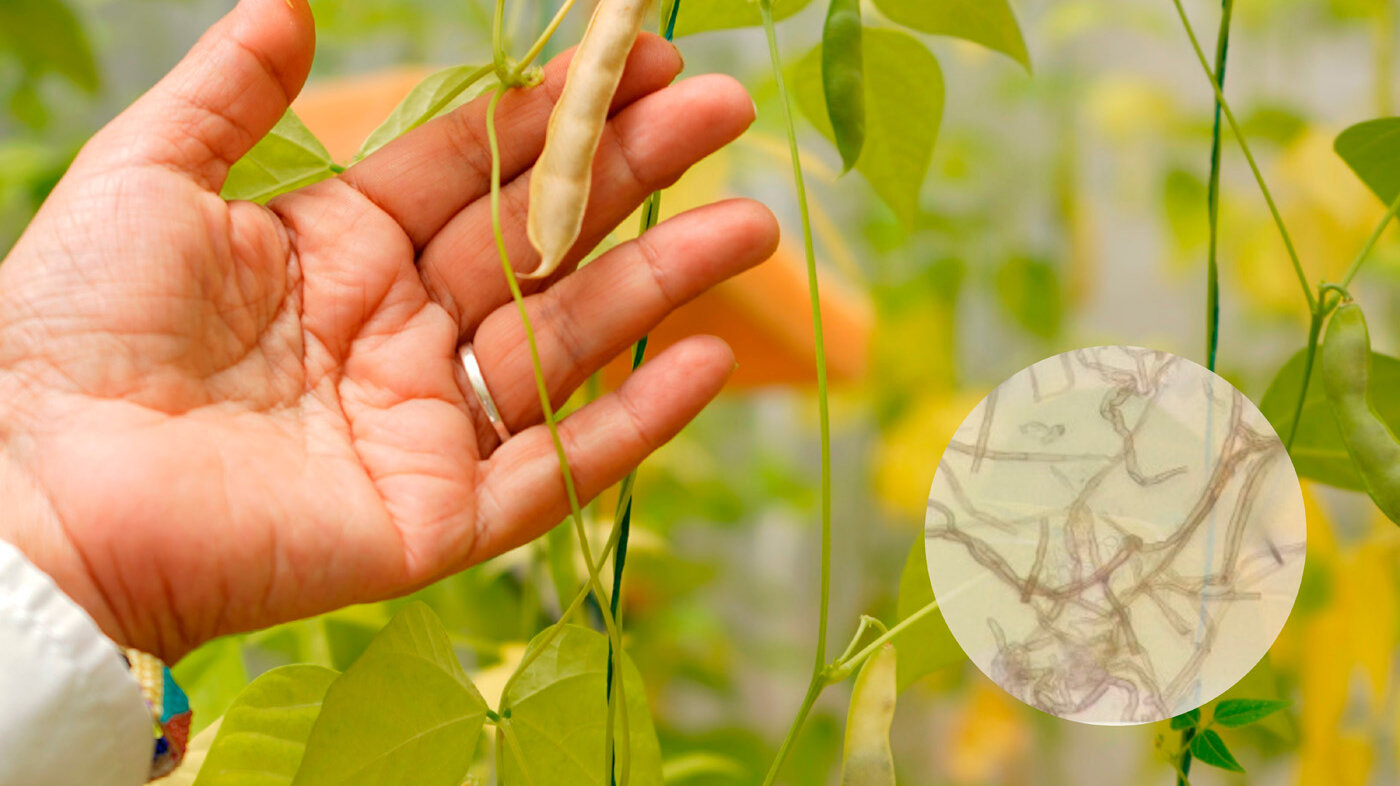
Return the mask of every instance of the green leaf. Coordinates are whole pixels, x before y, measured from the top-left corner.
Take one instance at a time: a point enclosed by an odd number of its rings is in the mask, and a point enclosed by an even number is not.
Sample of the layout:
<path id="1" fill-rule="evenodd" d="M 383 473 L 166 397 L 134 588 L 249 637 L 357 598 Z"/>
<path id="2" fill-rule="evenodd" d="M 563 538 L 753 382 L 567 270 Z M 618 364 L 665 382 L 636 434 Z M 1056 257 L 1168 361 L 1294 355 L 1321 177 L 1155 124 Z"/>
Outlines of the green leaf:
<path id="1" fill-rule="evenodd" d="M 1315 364 L 1297 433 L 1290 455 L 1299 476 L 1340 488 L 1364 491 L 1364 485 L 1354 469 L 1322 387 L 1319 362 Z M 1283 367 L 1268 388 L 1259 407 L 1280 436 L 1286 440 L 1293 421 L 1305 363 L 1305 351 L 1300 350 Z M 1400 389 L 1400 360 L 1373 352 L 1369 396 L 1380 417 L 1395 430 L 1400 430 L 1400 397 L 1391 393 Z"/>
<path id="2" fill-rule="evenodd" d="M 1260 700 L 1281 700 L 1283 693 L 1280 684 L 1280 677 L 1274 668 L 1270 656 L 1265 655 L 1246 675 L 1217 699 L 1217 705 L 1236 698 L 1244 698 Z M 1295 746 L 1299 739 L 1299 731 L 1295 721 L 1288 712 L 1276 712 L 1250 726 L 1253 732 L 1265 732 L 1282 746 Z M 1322 560 L 1309 560 L 1304 572 L 1304 589 L 1308 582 L 1309 571 L 1316 571 Z M 1304 591 L 1300 588 L 1299 599 L 1295 606 L 1294 614 L 1306 614 Z"/>
<path id="3" fill-rule="evenodd" d="M 1201 715 L 1201 710 L 1198 708 L 1172 718 L 1170 722 L 1170 728 L 1174 730 L 1182 730 L 1196 726 L 1199 722 Z"/>
<path id="4" fill-rule="evenodd" d="M 301 762 L 307 738 L 320 711 L 323 698 L 338 673 L 320 666 L 301 664 L 274 669 L 260 676 L 239 694 L 224 716 L 217 734 L 195 781 L 195 786 L 271 786 L 291 783 Z"/>
<path id="5" fill-rule="evenodd" d="M 241 642 L 237 637 L 224 637 L 208 643 L 183 658 L 172 670 L 173 677 L 185 692 L 194 711 L 191 734 L 196 734 L 223 714 L 250 683 L 243 656 Z"/>
<path id="6" fill-rule="evenodd" d="M 480 95 L 494 83 L 483 79 L 482 68 L 475 66 L 457 66 L 438 71 L 423 80 L 406 96 L 383 123 L 370 134 L 356 158 L 364 158 L 400 136 L 435 118 L 461 106 Z"/>
<path id="7" fill-rule="evenodd" d="M 702 32 L 760 26 L 762 21 L 757 0 L 681 0 L 682 4 L 677 19 L 675 36 L 679 37 Z M 809 5 L 812 0 L 773 0 L 774 21 L 780 21 L 796 14 Z M 668 19 L 675 0 L 665 0 L 661 6 L 661 19 Z"/>
<path id="8" fill-rule="evenodd" d="M 1361 123 L 1348 128 L 1337 137 L 1334 145 L 1336 152 L 1382 202 L 1388 205 L 1400 195 L 1400 118 L 1382 118 Z"/>
<path id="9" fill-rule="evenodd" d="M 901 653 L 898 659 L 898 685 L 900 692 L 926 676 L 961 661 L 963 657 L 963 651 L 947 626 L 940 612 L 935 610 L 901 632 L 896 639 Z M 902 621 L 935 600 L 928 571 L 924 540 L 916 540 L 908 555 L 901 575 L 897 605 L 897 617 Z"/>
<path id="10" fill-rule="evenodd" d="M 864 61 L 860 0 L 831 0 L 823 32 L 822 51 L 822 79 L 828 114 L 845 172 L 854 167 L 862 151 L 865 138 L 865 112 Z"/>
<path id="11" fill-rule="evenodd" d="M 1213 715 L 1214 722 L 1227 727 L 1239 727 L 1254 723 L 1290 706 L 1290 702 L 1275 700 L 1249 699 L 1230 699 L 1219 702 L 1215 708 Z"/>
<path id="12" fill-rule="evenodd" d="M 956 37 L 977 43 L 1009 56 L 1030 70 L 1030 59 L 1024 39 L 1008 0 L 875 0 L 876 7 L 894 22 L 925 33 Z"/>
<path id="13" fill-rule="evenodd" d="M 864 72 L 879 77 L 865 80 L 865 148 L 855 166 L 906 226 L 912 227 L 917 214 L 919 195 L 930 165 L 941 122 L 944 104 L 944 81 L 938 61 L 923 43 L 905 33 L 868 27 L 863 30 Z M 822 80 L 821 50 L 819 46 L 798 62 L 793 75 L 793 93 L 802 112 L 830 140 L 836 139 L 827 111 Z"/>
<path id="14" fill-rule="evenodd" d="M 269 134 L 231 168 L 221 195 L 227 200 L 246 200 L 262 204 L 280 195 L 331 177 L 335 174 L 334 162 L 325 147 L 300 120 L 290 108 Z"/>
<path id="15" fill-rule="evenodd" d="M 604 786 L 608 783 L 605 755 L 607 638 L 598 632 L 574 625 L 564 625 L 527 668 L 513 677 L 502 698 L 501 715 L 507 716 L 519 742 L 532 784 L 594 784 Z M 629 659 L 624 659 L 623 678 L 630 730 L 630 783 L 636 786 L 661 786 L 662 776 L 660 749 L 640 675 Z M 504 767 L 506 784 L 526 784 L 515 756 L 507 754 Z M 532 652 L 550 631 L 546 630 L 530 644 Z M 616 743 L 622 745 L 620 716 L 617 720 Z"/>
<path id="16" fill-rule="evenodd" d="M 68 5 L 60 0 L 6 0 L 0 3 L 0 53 L 8 51 L 17 58 L 30 81 L 47 73 L 57 73 L 87 93 L 96 92 L 99 86 L 98 70 L 87 35 L 77 17 Z"/>
<path id="17" fill-rule="evenodd" d="M 488 709 L 486 704 L 465 673 L 439 620 L 426 605 L 414 602 L 402 608 L 351 667 L 328 688 L 322 710 L 308 739 L 305 758 L 293 784 L 300 786 L 459 786 L 470 767 Z"/>
<path id="18" fill-rule="evenodd" d="M 1025 329 L 1037 337 L 1051 340 L 1059 334 L 1063 320 L 1063 296 L 1059 273 L 1055 266 L 1042 260 L 1018 256 L 1010 259 L 998 270 L 995 279 L 997 293 L 1002 306 Z"/>
<path id="19" fill-rule="evenodd" d="M 1203 763 L 1223 769 L 1236 772 L 1246 772 L 1233 756 L 1218 733 L 1208 728 L 1198 733 L 1192 740 L 1190 744 L 1190 751 L 1195 758 Z"/>

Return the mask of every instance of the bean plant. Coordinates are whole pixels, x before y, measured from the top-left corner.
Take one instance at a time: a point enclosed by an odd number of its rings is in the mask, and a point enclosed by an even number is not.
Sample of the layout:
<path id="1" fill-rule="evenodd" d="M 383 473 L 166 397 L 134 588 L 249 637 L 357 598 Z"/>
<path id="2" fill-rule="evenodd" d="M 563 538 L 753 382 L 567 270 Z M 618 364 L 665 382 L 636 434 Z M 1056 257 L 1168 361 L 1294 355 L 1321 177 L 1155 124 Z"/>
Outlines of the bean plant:
<path id="1" fill-rule="evenodd" d="M 470 100 L 486 101 L 494 241 L 527 337 L 542 406 L 569 499 L 572 530 L 558 529 L 546 541 L 548 567 L 562 610 L 555 623 L 536 633 L 490 702 L 457 661 L 454 638 L 425 604 L 405 605 L 343 672 L 308 663 L 275 668 L 254 680 L 230 704 L 195 781 L 198 786 L 248 784 L 463 784 L 479 759 L 489 759 L 499 784 L 661 784 L 663 756 L 639 673 L 627 654 L 620 600 L 630 534 L 635 473 L 623 482 L 606 542 L 592 543 L 540 367 L 533 331 L 501 229 L 501 169 L 494 115 L 503 96 L 539 82 L 538 60 L 579 3 L 563 0 L 526 51 L 514 55 L 504 35 L 508 0 L 496 0 L 491 18 L 493 47 L 488 62 L 445 69 L 425 79 L 365 142 L 358 158 Z M 938 60 L 917 33 L 963 38 L 1031 67 L 1026 45 L 1007 0 L 827 0 L 821 42 L 800 58 L 784 58 L 778 23 L 811 5 L 812 0 L 664 0 L 652 11 L 644 0 L 601 0 L 556 114 L 531 194 L 530 234 L 548 274 L 577 239 L 592 157 L 627 52 L 644 17 L 668 38 L 704 31 L 762 27 L 785 130 L 810 296 L 820 451 L 818 611 L 810 679 L 762 783 L 777 783 L 815 704 L 827 688 L 855 677 L 844 744 L 841 783 L 886 786 L 896 781 L 889 736 L 897 694 L 909 683 L 947 664 L 921 656 L 946 641 L 920 543 L 914 544 L 900 582 L 898 619 L 859 618 L 840 654 L 831 658 L 832 496 L 831 423 L 819 269 L 798 130 L 799 114 L 834 145 L 847 176 L 861 176 L 900 221 L 912 224 L 942 118 L 944 83 Z M 1368 493 L 1386 515 L 1400 524 L 1400 406 L 1378 392 L 1400 385 L 1400 360 L 1373 353 L 1354 280 L 1400 206 L 1400 117 L 1361 122 L 1336 138 L 1336 151 L 1389 210 L 1339 282 L 1311 282 L 1224 88 L 1234 0 L 1223 0 L 1214 57 L 1209 59 L 1180 0 L 1171 2 L 1214 102 L 1214 130 L 1209 155 L 1205 363 L 1213 369 L 1223 345 L 1219 325 L 1220 186 L 1226 130 L 1238 147 L 1276 224 L 1309 316 L 1304 346 L 1277 374 L 1261 405 L 1291 451 L 1300 476 Z M 230 175 L 224 197 L 262 202 L 345 170 L 291 111 Z M 1263 720 L 1287 703 L 1235 697 L 1172 719 L 1156 744 L 1177 783 L 1188 784 L 1193 761 L 1242 772 L 1221 732 Z M 655 225 L 663 196 L 654 193 L 643 206 L 641 232 Z M 577 577 L 567 556 L 576 545 L 588 575 Z M 632 350 L 633 369 L 645 359 L 645 339 Z"/>

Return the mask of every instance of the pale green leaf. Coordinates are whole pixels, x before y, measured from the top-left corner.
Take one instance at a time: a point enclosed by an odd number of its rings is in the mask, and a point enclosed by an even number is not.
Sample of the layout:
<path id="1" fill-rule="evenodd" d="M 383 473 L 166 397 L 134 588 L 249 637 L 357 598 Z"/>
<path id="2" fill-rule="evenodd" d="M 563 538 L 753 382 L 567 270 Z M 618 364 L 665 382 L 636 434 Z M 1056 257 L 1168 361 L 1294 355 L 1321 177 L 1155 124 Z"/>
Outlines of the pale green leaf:
<path id="1" fill-rule="evenodd" d="M 538 656 L 513 678 L 502 699 L 501 715 L 507 716 L 522 749 L 531 784 L 567 784 L 608 786 L 608 767 L 605 761 L 607 637 L 580 626 L 566 625 L 553 636 Z M 646 698 L 645 686 L 630 659 L 624 659 L 623 682 L 630 729 L 630 783 L 634 786 L 659 786 L 663 780 L 659 745 Z M 505 762 L 506 783 L 512 786 L 525 783 L 516 757 L 508 755 Z M 622 745 L 621 718 L 617 718 L 616 741 Z M 531 645 L 532 652 L 551 631 L 545 631 Z"/>
<path id="2" fill-rule="evenodd" d="M 1372 120 L 1355 125 L 1340 133 L 1335 142 L 1335 151 L 1382 202 L 1390 205 L 1400 194 L 1400 119 L 1395 117 Z"/>
<path id="3" fill-rule="evenodd" d="M 1283 695 L 1279 675 L 1272 664 L 1271 656 L 1265 655 L 1246 675 L 1220 696 L 1217 702 L 1218 706 L 1234 699 L 1271 700 L 1281 700 Z M 1297 744 L 1299 734 L 1296 722 L 1290 713 L 1281 711 L 1269 715 L 1251 725 L 1253 729 L 1267 732 L 1284 746 Z M 1303 585 L 1300 589 L 1298 600 L 1295 604 L 1295 614 L 1307 614 L 1307 603 L 1316 601 L 1319 572 L 1325 572 L 1326 568 L 1321 560 L 1308 560 L 1304 570 Z M 1323 593 L 1326 594 L 1326 578 L 1322 576 Z M 1312 597 L 1308 594 L 1311 589 Z"/>
<path id="4" fill-rule="evenodd" d="M 974 42 L 1010 56 L 1029 70 L 1030 58 L 1019 25 L 1007 0 L 875 0 L 876 7 L 894 22 L 925 33 L 955 37 Z"/>
<path id="5" fill-rule="evenodd" d="M 172 675 L 184 691 L 194 712 L 192 722 L 191 734 L 196 734 L 223 714 L 236 698 L 249 684 L 249 676 L 245 666 L 240 639 L 234 637 L 224 637 L 207 643 L 184 657 L 172 670 Z"/>
<path id="6" fill-rule="evenodd" d="M 923 677 L 959 662 L 963 656 L 963 651 L 947 626 L 940 612 L 935 610 L 905 629 L 897 638 L 901 653 L 898 659 L 898 687 L 902 691 Z M 901 621 L 935 601 L 927 566 L 925 542 L 920 538 L 913 544 L 901 575 L 897 605 L 897 615 Z"/>
<path id="7" fill-rule="evenodd" d="M 456 66 L 439 71 L 427 77 L 406 96 L 383 123 L 371 133 L 363 145 L 357 157 L 366 157 L 398 137 L 445 113 L 450 112 L 480 95 L 495 82 L 482 79 L 491 72 L 476 66 Z"/>
<path id="8" fill-rule="evenodd" d="M 1172 730 L 1182 730 L 1196 726 L 1200 722 L 1201 714 L 1199 707 L 1185 713 L 1172 717 L 1169 725 Z"/>
<path id="9" fill-rule="evenodd" d="M 488 709 L 465 673 L 439 620 L 427 606 L 416 602 L 404 607 L 368 646 L 363 654 L 327 691 L 322 711 L 308 739 L 305 757 L 294 782 L 295 786 L 459 786 L 470 767 Z"/>
<path id="10" fill-rule="evenodd" d="M 677 19 L 675 34 L 678 37 L 701 32 L 759 26 L 762 22 L 757 0 L 681 0 L 682 4 Z M 792 16 L 808 6 L 812 0 L 774 0 L 773 9 L 775 21 Z M 665 0 L 661 5 L 661 19 L 668 19 L 675 0 Z"/>
<path id="11" fill-rule="evenodd" d="M 1207 729 L 1200 732 L 1192 739 L 1189 747 L 1192 754 L 1195 758 L 1203 763 L 1223 769 L 1236 772 L 1245 772 L 1243 768 L 1234 757 L 1218 733 L 1213 730 Z"/>
<path id="12" fill-rule="evenodd" d="M 912 226 L 918 210 L 919 194 L 931 163 L 944 109 L 944 79 L 938 61 L 923 43 L 902 32 L 866 27 L 863 36 L 865 84 L 865 141 L 862 153 L 855 166 L 906 226 Z M 818 46 L 796 65 L 792 82 L 795 98 L 803 113 L 830 140 L 836 139 L 826 108 L 822 79 L 821 50 Z"/>
<path id="13" fill-rule="evenodd" d="M 264 203 L 280 195 L 331 177 L 336 173 L 330 154 L 323 145 L 301 121 L 292 110 L 288 111 L 268 135 L 231 168 L 221 195 L 228 200 L 243 200 Z"/>
<path id="14" fill-rule="evenodd" d="M 1225 727 L 1239 727 L 1257 722 L 1289 706 L 1291 702 L 1279 700 L 1249 699 L 1228 699 L 1220 702 L 1216 705 L 1213 715 L 1214 722 Z"/>
<path id="15" fill-rule="evenodd" d="M 1356 473 L 1322 388 L 1320 363 L 1315 363 L 1296 437 L 1289 452 L 1298 475 L 1341 488 L 1364 491 L 1362 481 Z M 1260 409 L 1280 436 L 1286 440 L 1292 426 L 1305 364 L 1305 350 L 1300 350 L 1282 368 L 1269 386 L 1260 404 Z M 1400 390 L 1400 360 L 1373 352 L 1368 389 L 1377 412 L 1393 429 L 1400 430 L 1400 396 L 1391 395 L 1391 391 Z"/>
<path id="16" fill-rule="evenodd" d="M 254 680 L 234 701 L 223 718 L 216 736 L 194 782 L 195 786 L 285 786 L 291 783 L 301 762 L 307 738 L 319 712 L 326 691 L 338 675 L 335 671 L 314 665 L 300 664 L 273 669 Z"/>

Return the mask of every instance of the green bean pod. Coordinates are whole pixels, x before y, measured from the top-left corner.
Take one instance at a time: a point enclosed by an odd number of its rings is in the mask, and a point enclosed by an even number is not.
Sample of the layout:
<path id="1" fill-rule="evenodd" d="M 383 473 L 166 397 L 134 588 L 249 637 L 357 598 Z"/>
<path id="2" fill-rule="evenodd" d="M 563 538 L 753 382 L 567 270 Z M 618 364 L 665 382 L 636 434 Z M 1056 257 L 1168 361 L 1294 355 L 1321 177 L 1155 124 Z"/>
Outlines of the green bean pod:
<path id="1" fill-rule="evenodd" d="M 836 143 L 846 172 L 855 166 L 863 150 L 866 129 L 863 46 L 863 31 L 860 0 L 831 0 L 824 26 L 821 55 L 823 88 L 828 114 L 832 124 Z"/>
<path id="2" fill-rule="evenodd" d="M 897 692 L 897 661 L 895 647 L 890 643 L 885 643 L 870 656 L 856 677 L 847 718 L 841 781 L 842 786 L 896 786 L 895 771 L 889 736 L 895 712 Z"/>
<path id="3" fill-rule="evenodd" d="M 527 227 L 529 239 L 542 258 L 538 267 L 523 277 L 543 278 L 556 270 L 579 237 L 591 189 L 592 164 L 629 54 L 639 34 L 652 0 L 601 0 L 571 61 L 563 89 L 549 121 L 544 149 L 532 172 Z"/>
<path id="4" fill-rule="evenodd" d="M 1371 357 L 1370 337 L 1362 309 L 1356 303 L 1348 303 L 1341 306 L 1331 318 L 1321 356 L 1324 390 L 1346 447 L 1367 491 L 1379 509 L 1393 522 L 1400 524 L 1400 440 L 1373 408 L 1368 397 Z"/>

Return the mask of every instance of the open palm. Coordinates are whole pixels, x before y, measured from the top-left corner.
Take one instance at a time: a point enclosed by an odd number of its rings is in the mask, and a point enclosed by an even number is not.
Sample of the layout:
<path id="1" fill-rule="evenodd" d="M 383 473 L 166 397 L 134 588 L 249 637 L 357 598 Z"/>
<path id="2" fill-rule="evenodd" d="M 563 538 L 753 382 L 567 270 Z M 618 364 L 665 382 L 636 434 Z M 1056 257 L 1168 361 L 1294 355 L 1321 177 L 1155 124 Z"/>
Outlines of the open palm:
<path id="1" fill-rule="evenodd" d="M 492 241 L 483 102 L 474 103 L 402 137 L 339 177 L 279 198 L 266 208 L 217 196 L 228 170 L 279 118 L 309 71 L 315 36 L 306 0 L 244 0 L 165 80 L 90 141 L 0 270 L 0 538 L 14 541 L 122 643 L 175 659 L 208 638 L 405 592 L 534 538 L 568 512 L 557 459 L 544 427 L 524 334 Z M 735 201 L 687 213 L 574 273 L 572 264 L 526 291 L 551 394 L 556 402 L 681 303 L 771 254 L 778 228 L 759 204 Z M 574 262 L 646 197 L 743 131 L 754 110 L 740 87 L 724 77 L 699 77 L 668 87 L 682 65 L 671 45 L 645 37 L 633 51 L 594 170 L 594 197 Z M 682 342 L 643 367 L 626 385 L 567 419 L 561 430 L 584 498 L 612 484 L 682 427 L 719 391 L 734 361 L 716 338 Z M 517 270 L 536 266 L 523 226 L 528 180 L 568 56 L 549 64 L 542 86 L 506 97 L 500 108 L 505 236 Z M 470 340 L 513 437 L 499 446 L 457 361 L 457 347 Z"/>

